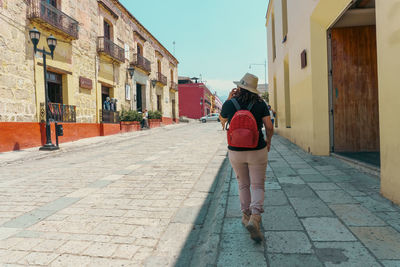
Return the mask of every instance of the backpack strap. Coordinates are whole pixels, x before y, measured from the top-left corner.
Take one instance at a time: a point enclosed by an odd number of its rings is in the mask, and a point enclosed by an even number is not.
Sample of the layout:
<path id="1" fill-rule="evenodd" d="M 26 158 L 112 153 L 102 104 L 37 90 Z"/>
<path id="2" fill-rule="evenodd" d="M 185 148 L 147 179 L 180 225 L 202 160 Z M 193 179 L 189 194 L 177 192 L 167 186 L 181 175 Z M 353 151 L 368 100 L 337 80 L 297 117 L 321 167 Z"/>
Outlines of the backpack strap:
<path id="1" fill-rule="evenodd" d="M 241 110 L 241 108 L 238 102 L 235 98 L 232 98 L 231 101 L 235 107 L 237 111 L 240 110 Z"/>
<path id="2" fill-rule="evenodd" d="M 241 108 L 238 102 L 235 98 L 232 98 L 231 101 L 233 104 L 236 110 L 237 111 L 241 110 Z M 230 121 L 229 120 L 226 124 L 226 130 L 229 130 Z"/>
<path id="3" fill-rule="evenodd" d="M 248 106 L 248 108 L 247 106 L 248 112 L 249 110 L 250 112 L 253 107 L 255 103 L 253 102 L 251 102 Z"/>

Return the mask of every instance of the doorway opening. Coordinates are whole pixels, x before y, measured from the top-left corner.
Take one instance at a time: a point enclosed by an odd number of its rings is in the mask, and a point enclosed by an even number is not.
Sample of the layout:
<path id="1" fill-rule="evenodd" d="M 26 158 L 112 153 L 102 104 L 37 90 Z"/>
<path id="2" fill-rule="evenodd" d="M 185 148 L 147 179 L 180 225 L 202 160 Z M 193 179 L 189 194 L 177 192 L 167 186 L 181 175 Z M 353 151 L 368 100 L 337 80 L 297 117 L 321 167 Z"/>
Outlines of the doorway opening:
<path id="1" fill-rule="evenodd" d="M 175 121 L 177 117 L 176 116 L 176 102 L 174 98 L 172 101 L 172 119 Z"/>
<path id="2" fill-rule="evenodd" d="M 103 85 L 102 86 L 102 99 L 103 109 L 105 109 L 104 106 L 105 100 L 106 102 L 107 97 L 111 98 L 110 93 L 110 88 Z"/>
<path id="3" fill-rule="evenodd" d="M 112 25 L 111 23 L 105 20 L 103 21 L 103 25 L 104 35 L 105 39 L 110 40 L 112 40 L 113 36 L 113 32 Z"/>
<path id="4" fill-rule="evenodd" d="M 136 85 L 136 107 L 137 111 L 141 112 L 143 111 L 142 100 L 142 85 L 138 83 Z"/>
<path id="5" fill-rule="evenodd" d="M 169 94 L 169 98 L 171 101 L 171 116 L 174 122 L 177 118 L 176 109 L 176 106 L 175 93 L 171 92 Z"/>
<path id="6" fill-rule="evenodd" d="M 161 95 L 157 95 L 157 110 L 161 112 L 162 112 L 162 104 Z"/>
<path id="7" fill-rule="evenodd" d="M 355 2 L 349 8 L 328 31 L 329 65 L 330 101 L 330 119 L 331 151 L 338 154 L 379 167 L 380 163 L 379 111 L 378 92 L 377 55 L 375 13 L 375 0 L 360 0 Z"/>
<path id="8" fill-rule="evenodd" d="M 48 93 L 49 101 L 52 103 L 56 103 L 63 104 L 63 100 L 62 81 L 62 75 L 48 71 L 47 74 L 47 79 Z"/>

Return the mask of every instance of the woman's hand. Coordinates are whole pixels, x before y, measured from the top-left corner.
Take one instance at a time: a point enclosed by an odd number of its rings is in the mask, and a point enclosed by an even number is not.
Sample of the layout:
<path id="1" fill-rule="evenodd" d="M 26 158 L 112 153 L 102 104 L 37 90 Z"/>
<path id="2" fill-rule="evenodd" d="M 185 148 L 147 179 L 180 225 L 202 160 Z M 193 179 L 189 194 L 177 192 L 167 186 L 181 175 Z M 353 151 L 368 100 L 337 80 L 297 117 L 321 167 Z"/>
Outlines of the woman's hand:
<path id="1" fill-rule="evenodd" d="M 270 142 L 268 143 L 267 144 L 267 148 L 268 152 L 270 152 L 270 148 L 271 144 Z"/>
<path id="2" fill-rule="evenodd" d="M 228 120 L 228 118 L 224 118 L 220 115 L 219 114 L 219 118 L 222 128 L 222 130 L 225 130 L 225 127 Z"/>
<path id="3" fill-rule="evenodd" d="M 228 97 L 228 101 L 229 100 L 234 97 L 236 97 L 234 96 L 238 93 L 239 89 L 237 88 L 233 88 L 230 93 Z"/>

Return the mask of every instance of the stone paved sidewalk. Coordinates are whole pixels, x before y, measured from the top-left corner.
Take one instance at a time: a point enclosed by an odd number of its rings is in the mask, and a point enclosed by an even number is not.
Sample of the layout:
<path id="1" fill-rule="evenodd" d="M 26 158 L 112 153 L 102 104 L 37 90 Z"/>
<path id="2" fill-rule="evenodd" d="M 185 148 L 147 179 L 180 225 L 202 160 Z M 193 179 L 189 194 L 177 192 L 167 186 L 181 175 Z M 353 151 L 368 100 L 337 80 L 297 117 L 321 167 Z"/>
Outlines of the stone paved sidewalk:
<path id="1" fill-rule="evenodd" d="M 221 220 L 221 226 L 216 230 L 211 231 L 209 237 L 213 242 L 198 243 L 203 246 L 217 249 L 218 255 L 206 250 L 202 261 L 219 266 L 263 266 L 280 267 L 305 266 L 309 267 L 318 266 L 400 266 L 400 208 L 381 196 L 379 192 L 379 182 L 377 178 L 364 174 L 339 160 L 331 157 L 320 157 L 309 155 L 282 137 L 274 136 L 272 149 L 269 155 L 269 165 L 267 171 L 265 209 L 262 222 L 265 239 L 263 243 L 258 245 L 251 240 L 245 228 L 241 225 L 237 182 L 231 167 L 225 176 L 224 193 L 220 198 L 219 206 L 212 220 L 216 223 Z M 192 266 L 205 266 L 195 257 L 192 261 Z M 222 213 L 223 219 L 218 221 L 218 213 Z"/>

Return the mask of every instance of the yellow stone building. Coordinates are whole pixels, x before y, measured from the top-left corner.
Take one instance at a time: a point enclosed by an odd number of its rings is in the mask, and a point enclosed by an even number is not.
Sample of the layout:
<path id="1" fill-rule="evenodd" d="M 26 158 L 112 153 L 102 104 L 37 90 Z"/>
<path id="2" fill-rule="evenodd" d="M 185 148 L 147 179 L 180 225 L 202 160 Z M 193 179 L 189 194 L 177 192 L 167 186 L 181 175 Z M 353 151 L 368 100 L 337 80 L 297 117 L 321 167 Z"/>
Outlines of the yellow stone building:
<path id="1" fill-rule="evenodd" d="M 397 78 L 400 67 L 400 0 L 394 0 L 270 0 L 266 17 L 270 95 L 271 106 L 277 113 L 277 132 L 311 153 L 317 155 L 328 155 L 333 152 L 345 155 L 353 153 L 380 153 L 381 193 L 400 205 L 400 154 L 400 118 L 396 111 L 400 101 L 400 92 Z"/>
<path id="2" fill-rule="evenodd" d="M 0 0 L 0 46 L 3 50 L 0 54 L 0 122 L 40 122 L 43 117 L 40 111 L 45 99 L 42 54 L 33 55 L 33 46 L 29 37 L 29 30 L 35 27 L 42 33 L 38 48 L 47 47 L 46 38 L 52 34 L 58 41 L 53 59 L 47 57 L 49 97 L 51 102 L 69 106 L 70 111 L 76 113 L 76 123 L 100 123 L 102 119 L 102 108 L 106 97 L 115 98 L 117 102 L 117 110 L 127 109 L 138 110 L 161 110 L 164 123 L 171 123 L 179 117 L 177 85 L 178 73 L 178 61 L 118 0 Z M 134 68 L 133 77 L 128 72 L 128 67 Z"/>

